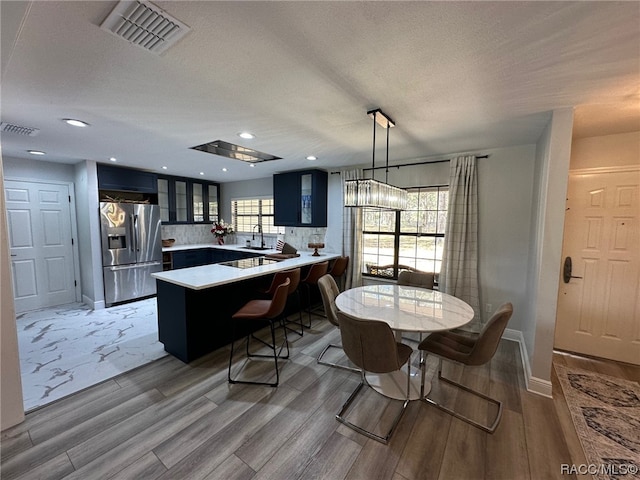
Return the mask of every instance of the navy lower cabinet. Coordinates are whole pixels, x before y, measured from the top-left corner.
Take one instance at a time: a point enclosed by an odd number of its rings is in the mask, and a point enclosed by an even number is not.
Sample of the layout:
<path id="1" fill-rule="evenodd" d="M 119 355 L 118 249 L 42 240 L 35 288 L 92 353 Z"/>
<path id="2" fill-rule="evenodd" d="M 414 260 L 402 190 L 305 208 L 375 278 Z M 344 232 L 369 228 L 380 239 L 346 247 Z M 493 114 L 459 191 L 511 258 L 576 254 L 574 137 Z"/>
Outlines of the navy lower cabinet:
<path id="1" fill-rule="evenodd" d="M 177 269 L 205 265 L 212 263 L 210 260 L 210 249 L 194 249 L 192 250 L 182 250 L 173 252 L 173 269 Z"/>
<path id="2" fill-rule="evenodd" d="M 218 248 L 207 248 L 183 250 L 179 250 L 172 252 L 172 269 L 176 269 L 192 267 L 248 258 L 259 256 L 259 254 Z"/>
<path id="3" fill-rule="evenodd" d="M 253 279 L 201 290 L 194 290 L 159 280 L 156 281 L 157 294 L 159 341 L 163 343 L 166 351 L 184 362 L 188 363 L 230 343 L 232 339 L 232 324 L 231 316 L 255 295 L 256 288 L 260 285 L 259 280 Z M 235 339 L 244 338 L 247 334 L 264 326 L 259 322 L 251 322 L 243 325 L 236 325 Z"/>

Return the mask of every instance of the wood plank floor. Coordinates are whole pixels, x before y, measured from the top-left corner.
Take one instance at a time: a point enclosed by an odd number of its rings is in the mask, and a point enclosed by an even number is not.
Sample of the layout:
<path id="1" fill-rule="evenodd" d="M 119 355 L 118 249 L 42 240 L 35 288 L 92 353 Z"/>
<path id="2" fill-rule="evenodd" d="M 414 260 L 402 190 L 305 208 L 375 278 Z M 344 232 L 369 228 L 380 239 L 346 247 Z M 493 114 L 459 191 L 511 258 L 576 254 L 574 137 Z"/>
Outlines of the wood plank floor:
<path id="1" fill-rule="evenodd" d="M 30 413 L 23 423 L 1 433 L 1 479 L 253 479 L 405 480 L 426 479 L 565 479 L 559 465 L 579 462 L 581 453 L 577 439 L 571 436 L 570 419 L 557 416 L 555 407 L 563 403 L 529 393 L 524 388 L 518 343 L 503 340 L 491 364 L 470 369 L 447 364 L 444 373 L 502 399 L 505 406 L 502 423 L 491 436 L 423 402 L 411 402 L 388 447 L 362 436 L 334 420 L 336 413 L 360 380 L 358 374 L 316 364 L 316 357 L 328 342 L 339 343 L 339 332 L 324 319 L 315 317 L 313 327 L 301 337 L 290 333 L 291 358 L 281 362 L 281 383 L 278 388 L 227 384 L 228 348 L 223 348 L 189 365 L 169 356 Z M 382 431 L 394 417 L 400 405 L 368 389 L 356 405 L 350 418 L 366 427 Z M 435 380 L 432 394 L 482 418 L 492 413 L 482 403 L 449 390 Z M 254 372 L 268 374 L 261 363 L 251 361 Z M 434 373 L 437 363 L 429 358 L 429 375 Z"/>

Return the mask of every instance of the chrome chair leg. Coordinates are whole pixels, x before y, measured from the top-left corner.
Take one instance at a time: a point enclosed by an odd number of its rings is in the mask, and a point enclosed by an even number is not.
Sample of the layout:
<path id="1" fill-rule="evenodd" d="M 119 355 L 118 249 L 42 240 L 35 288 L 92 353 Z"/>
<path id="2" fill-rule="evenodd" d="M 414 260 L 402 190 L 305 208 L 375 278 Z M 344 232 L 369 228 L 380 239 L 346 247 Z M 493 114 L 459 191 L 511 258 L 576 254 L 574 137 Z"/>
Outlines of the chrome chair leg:
<path id="1" fill-rule="evenodd" d="M 490 425 L 484 425 L 449 408 L 423 395 L 423 385 L 421 393 L 421 400 L 429 404 L 433 405 L 455 417 L 480 429 L 489 433 L 493 433 L 497 427 L 501 419 L 503 408 L 502 402 L 495 399 L 452 380 L 442 376 L 442 358 L 439 358 L 438 375 L 438 379 L 457 387 L 476 396 L 486 400 L 498 406 L 498 411 L 494 419 Z M 424 372 L 425 368 L 423 368 L 423 383 L 424 385 Z"/>
<path id="2" fill-rule="evenodd" d="M 325 354 L 330 348 L 336 348 L 342 350 L 342 345 L 328 344 L 323 350 L 320 354 L 317 359 L 317 363 L 323 365 L 341 369 L 353 372 L 361 372 L 360 368 L 354 367 L 350 367 L 348 366 L 322 360 L 322 358 Z"/>
<path id="3" fill-rule="evenodd" d="M 373 433 L 349 421 L 344 416 L 366 382 L 364 371 L 361 370 L 361 380 L 359 384 L 347 400 L 343 405 L 341 410 L 336 416 L 337 420 L 345 425 L 361 434 L 386 445 L 394 432 L 402 417 L 409 403 L 410 385 L 410 363 L 408 366 L 409 369 L 407 379 L 407 396 L 403 403 L 402 407 L 396 416 L 391 427 L 384 436 Z"/>

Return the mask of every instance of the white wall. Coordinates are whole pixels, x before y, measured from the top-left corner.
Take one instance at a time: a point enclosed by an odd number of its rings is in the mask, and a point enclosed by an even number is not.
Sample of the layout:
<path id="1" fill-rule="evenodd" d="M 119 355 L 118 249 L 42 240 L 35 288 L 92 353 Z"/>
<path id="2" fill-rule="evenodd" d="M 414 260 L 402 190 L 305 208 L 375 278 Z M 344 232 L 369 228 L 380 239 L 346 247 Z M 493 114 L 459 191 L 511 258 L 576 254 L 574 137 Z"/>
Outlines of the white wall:
<path id="1" fill-rule="evenodd" d="M 585 138 L 574 139 L 572 144 L 570 168 L 573 170 L 578 169 L 595 168 L 609 166 L 619 166 L 638 165 L 640 162 L 640 131 L 627 133 Z"/>
<path id="2" fill-rule="evenodd" d="M 0 383 L 0 429 L 4 430 L 23 421 L 24 417 L 21 377 L 18 350 L 17 333 L 10 265 L 10 254 L 8 246 L 8 230 L 5 203 L 3 162 L 0 150 L 0 364 L 1 368 Z"/>
<path id="3" fill-rule="evenodd" d="M 524 329 L 525 314 L 529 298 L 527 287 L 527 271 L 531 230 L 532 203 L 534 178 L 535 145 L 527 145 L 486 151 L 490 158 L 478 159 L 479 233 L 479 256 L 478 261 L 481 308 L 483 312 L 483 319 L 487 320 L 500 305 L 506 302 L 513 303 L 514 313 L 507 328 L 518 330 Z"/>
<path id="4" fill-rule="evenodd" d="M 558 289 L 560 274 L 566 196 L 571 150 L 571 134 L 573 126 L 573 108 L 567 108 L 554 111 L 550 122 L 537 144 L 536 167 L 536 190 L 534 194 L 534 226 L 532 231 L 535 235 L 531 244 L 528 281 L 528 286 L 531 293 L 528 314 L 523 332 L 527 353 L 525 369 L 530 369 L 528 388 L 539 393 L 551 394 L 551 372 Z"/>
<path id="5" fill-rule="evenodd" d="M 97 176 L 97 164 L 93 161 L 85 161 L 75 165 L 74 171 L 76 188 L 76 214 L 78 226 L 78 241 L 80 256 L 81 286 L 83 302 L 92 308 L 97 309 L 105 308 L 104 291 L 104 285 L 102 273 L 102 259 Z"/>

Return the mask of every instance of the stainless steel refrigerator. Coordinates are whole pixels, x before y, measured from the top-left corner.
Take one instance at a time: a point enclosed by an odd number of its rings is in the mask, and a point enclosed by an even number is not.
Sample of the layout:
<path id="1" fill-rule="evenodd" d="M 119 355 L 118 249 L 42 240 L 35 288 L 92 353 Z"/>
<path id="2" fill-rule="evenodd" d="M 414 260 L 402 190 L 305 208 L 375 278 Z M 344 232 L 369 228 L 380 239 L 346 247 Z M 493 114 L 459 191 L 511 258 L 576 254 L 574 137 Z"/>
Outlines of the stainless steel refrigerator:
<path id="1" fill-rule="evenodd" d="M 150 274 L 162 271 L 162 252 L 160 211 L 158 205 L 105 202 L 100 202 L 100 211 L 105 302 L 107 306 L 155 294 L 157 285 Z"/>

